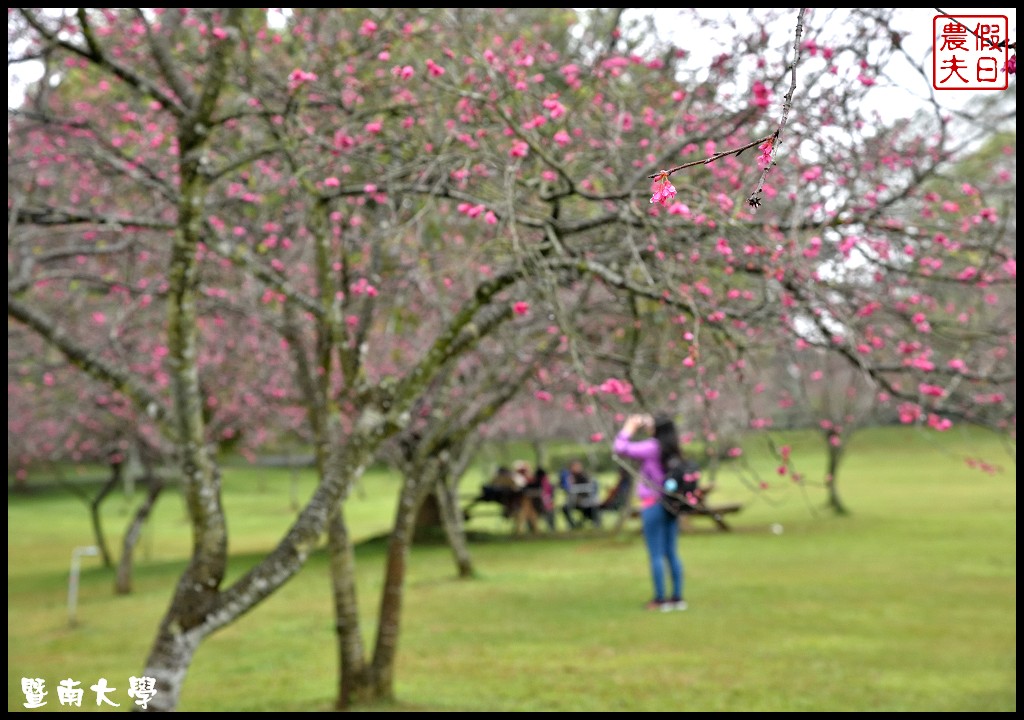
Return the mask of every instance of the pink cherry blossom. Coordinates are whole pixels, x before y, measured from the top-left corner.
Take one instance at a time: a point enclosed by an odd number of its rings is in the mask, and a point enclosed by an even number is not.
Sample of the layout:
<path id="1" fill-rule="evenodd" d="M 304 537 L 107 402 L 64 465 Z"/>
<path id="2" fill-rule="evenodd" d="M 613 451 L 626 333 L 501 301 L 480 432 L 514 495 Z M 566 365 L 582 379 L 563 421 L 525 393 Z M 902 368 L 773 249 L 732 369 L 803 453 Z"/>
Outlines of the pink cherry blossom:
<path id="1" fill-rule="evenodd" d="M 544 115 L 536 115 L 526 122 L 522 124 L 522 128 L 528 130 L 537 128 L 546 124 L 548 120 Z"/>
<path id="2" fill-rule="evenodd" d="M 820 252 L 822 241 L 820 237 L 815 236 L 809 239 L 809 247 L 804 250 L 803 253 L 804 257 L 811 259 L 817 257 Z"/>
<path id="3" fill-rule="evenodd" d="M 314 82 L 319 78 L 314 72 L 307 72 L 297 68 L 290 73 L 288 80 L 288 89 L 293 92 L 305 84 L 310 82 Z"/>
<path id="4" fill-rule="evenodd" d="M 910 424 L 916 421 L 921 415 L 920 407 L 910 403 L 904 403 L 899 406 L 898 410 L 900 422 L 904 424 Z"/>
<path id="5" fill-rule="evenodd" d="M 767 107 L 771 104 L 770 91 L 764 83 L 759 80 L 754 82 L 752 88 L 754 95 L 754 99 L 753 104 L 757 107 Z"/>
<path id="6" fill-rule="evenodd" d="M 935 368 L 934 364 L 924 356 L 918 356 L 909 361 L 908 365 L 915 368 L 929 372 L 933 371 Z"/>
<path id="7" fill-rule="evenodd" d="M 614 378 L 609 378 L 599 386 L 599 390 L 607 394 L 622 395 L 631 394 L 632 390 L 631 384 L 625 381 Z"/>
<path id="8" fill-rule="evenodd" d="M 654 181 L 652 189 L 653 194 L 650 200 L 651 203 L 658 203 L 664 206 L 676 196 L 676 190 L 670 181 L 669 176 L 667 172 L 662 171 Z"/>
<path id="9" fill-rule="evenodd" d="M 509 151 L 509 156 L 512 158 L 524 158 L 528 155 L 529 146 L 525 141 L 517 140 L 513 144 Z"/>
<path id="10" fill-rule="evenodd" d="M 686 204 L 676 201 L 669 207 L 668 212 L 671 215 L 679 215 L 688 219 L 691 217 L 691 210 Z"/>
<path id="11" fill-rule="evenodd" d="M 542 102 L 543 107 L 548 110 L 551 119 L 557 119 L 565 115 L 566 109 L 563 104 L 558 101 L 557 96 L 553 95 L 544 99 Z"/>
<path id="12" fill-rule="evenodd" d="M 758 158 L 758 166 L 763 169 L 769 167 L 772 162 L 772 155 L 774 138 L 770 138 L 759 146 L 760 154 Z"/>
<path id="13" fill-rule="evenodd" d="M 358 295 L 365 294 L 370 297 L 374 297 L 378 295 L 378 289 L 370 283 L 366 278 L 360 278 L 350 286 L 350 292 L 354 295 Z"/>
<path id="14" fill-rule="evenodd" d="M 529 312 L 530 306 L 528 302 L 524 301 L 518 301 L 513 304 L 513 312 L 519 316 L 525 315 Z"/>

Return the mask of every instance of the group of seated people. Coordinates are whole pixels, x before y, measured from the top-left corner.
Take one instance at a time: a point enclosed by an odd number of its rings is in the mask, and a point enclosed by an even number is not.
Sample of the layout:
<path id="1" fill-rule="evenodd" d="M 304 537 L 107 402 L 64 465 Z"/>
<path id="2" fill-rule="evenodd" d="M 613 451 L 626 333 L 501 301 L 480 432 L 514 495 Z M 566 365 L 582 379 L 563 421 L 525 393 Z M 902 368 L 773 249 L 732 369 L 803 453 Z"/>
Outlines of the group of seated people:
<path id="1" fill-rule="evenodd" d="M 470 503 L 470 507 L 478 502 L 498 502 L 503 506 L 503 516 L 513 519 L 516 533 L 522 531 L 524 525 L 531 532 L 537 532 L 539 521 L 543 520 L 550 531 L 556 530 L 555 487 L 546 469 L 539 467 L 532 471 L 528 463 L 521 460 L 515 462 L 511 468 L 501 466 L 493 478 L 481 488 L 481 494 Z M 601 511 L 620 508 L 623 501 L 628 501 L 631 477 L 628 472 L 621 472 L 616 486 L 611 489 L 603 501 L 599 497 L 599 484 L 586 472 L 582 461 L 576 459 L 559 472 L 558 486 L 562 494 L 562 502 L 558 508 L 570 529 L 578 528 L 589 522 L 595 527 L 601 527 Z"/>

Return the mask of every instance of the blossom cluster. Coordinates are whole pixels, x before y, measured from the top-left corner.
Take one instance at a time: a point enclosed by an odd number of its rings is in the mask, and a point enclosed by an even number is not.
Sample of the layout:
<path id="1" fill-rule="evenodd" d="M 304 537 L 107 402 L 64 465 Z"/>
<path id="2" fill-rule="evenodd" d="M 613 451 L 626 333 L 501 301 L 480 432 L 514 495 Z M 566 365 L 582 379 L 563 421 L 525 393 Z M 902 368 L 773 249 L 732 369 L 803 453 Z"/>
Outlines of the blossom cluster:
<path id="1" fill-rule="evenodd" d="M 670 181 L 668 173 L 664 171 L 655 178 L 652 190 L 653 194 L 650 200 L 651 203 L 658 203 L 664 206 L 676 196 L 676 190 Z"/>

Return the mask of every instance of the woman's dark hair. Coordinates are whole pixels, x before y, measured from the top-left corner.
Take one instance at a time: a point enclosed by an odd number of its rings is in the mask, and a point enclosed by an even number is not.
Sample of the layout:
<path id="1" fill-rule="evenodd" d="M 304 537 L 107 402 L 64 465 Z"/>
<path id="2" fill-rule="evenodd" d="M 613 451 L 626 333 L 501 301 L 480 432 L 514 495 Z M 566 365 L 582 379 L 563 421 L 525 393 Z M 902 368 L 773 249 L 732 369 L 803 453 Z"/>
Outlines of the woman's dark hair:
<path id="1" fill-rule="evenodd" d="M 655 416 L 653 434 L 660 448 L 660 460 L 662 468 L 667 469 L 673 460 L 681 460 L 683 456 L 679 441 L 679 434 L 673 419 L 665 415 Z"/>

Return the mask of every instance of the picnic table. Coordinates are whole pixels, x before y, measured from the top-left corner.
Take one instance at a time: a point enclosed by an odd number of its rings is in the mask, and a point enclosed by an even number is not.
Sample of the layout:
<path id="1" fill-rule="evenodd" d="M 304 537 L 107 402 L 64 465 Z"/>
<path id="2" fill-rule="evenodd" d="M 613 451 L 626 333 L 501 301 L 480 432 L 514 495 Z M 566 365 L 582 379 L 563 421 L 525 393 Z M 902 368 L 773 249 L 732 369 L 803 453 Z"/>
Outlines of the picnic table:
<path id="1" fill-rule="evenodd" d="M 525 492 L 484 485 L 478 495 L 462 499 L 470 501 L 463 505 L 463 519 L 467 521 L 479 513 L 481 503 L 496 508 L 496 515 L 508 520 L 520 520 L 516 516 L 521 509 Z M 702 488 L 701 501 L 691 510 L 681 516 L 683 523 L 688 523 L 695 517 L 709 517 L 720 530 L 728 532 L 732 529 L 726 518 L 741 511 L 744 506 L 742 502 L 709 502 L 708 498 L 714 489 L 714 484 Z M 593 482 L 593 488 L 580 486 L 578 492 L 567 495 L 567 507 L 574 510 L 590 509 L 598 518 L 603 509 L 593 503 L 597 496 L 597 483 Z M 630 517 L 639 518 L 640 508 L 634 507 L 627 512 Z M 594 525 L 600 527 L 600 521 L 596 521 Z M 604 512 L 615 512 L 610 508 Z"/>
<path id="2" fill-rule="evenodd" d="M 714 505 L 710 505 L 703 503 L 687 514 L 683 516 L 685 523 L 685 518 L 694 517 L 708 517 L 712 519 L 719 529 L 726 531 L 732 530 L 725 518 L 725 516 L 739 512 L 743 507 L 743 503 L 735 503 L 726 503 Z"/>

